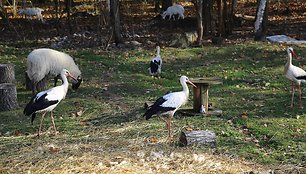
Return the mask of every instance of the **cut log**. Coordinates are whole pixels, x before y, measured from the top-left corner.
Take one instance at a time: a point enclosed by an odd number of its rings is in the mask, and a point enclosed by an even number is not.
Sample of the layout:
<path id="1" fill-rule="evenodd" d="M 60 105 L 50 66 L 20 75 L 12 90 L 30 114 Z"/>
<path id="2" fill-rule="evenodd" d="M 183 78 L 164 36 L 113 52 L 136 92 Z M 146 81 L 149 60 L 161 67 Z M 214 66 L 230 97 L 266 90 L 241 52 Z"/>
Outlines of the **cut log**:
<path id="1" fill-rule="evenodd" d="M 204 130 L 199 130 L 197 131 L 185 132 L 181 132 L 180 138 L 179 139 L 179 143 L 184 146 L 195 145 L 207 145 L 213 147 L 217 146 L 216 145 L 216 134 L 213 132 L 208 130 L 202 131 Z"/>
<path id="2" fill-rule="evenodd" d="M 14 68 L 14 64 L 0 64 L 0 83 L 14 83 L 15 81 L 15 75 Z"/>
<path id="3" fill-rule="evenodd" d="M 0 111 L 5 111 L 12 110 L 18 107 L 17 97 L 17 93 L 16 86 L 14 84 L 10 83 L 3 83 L 1 84 L 0 85 Z"/>

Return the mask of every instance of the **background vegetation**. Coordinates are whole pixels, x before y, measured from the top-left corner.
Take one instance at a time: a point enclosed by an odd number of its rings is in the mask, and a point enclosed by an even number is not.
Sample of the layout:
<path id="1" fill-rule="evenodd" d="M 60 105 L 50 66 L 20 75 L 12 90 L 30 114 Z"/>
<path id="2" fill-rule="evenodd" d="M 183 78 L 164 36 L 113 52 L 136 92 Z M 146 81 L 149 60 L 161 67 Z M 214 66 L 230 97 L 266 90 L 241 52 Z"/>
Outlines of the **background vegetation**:
<path id="1" fill-rule="evenodd" d="M 14 28 L 18 30 L 19 36 L 5 26 L 0 39 L 0 63 L 15 63 L 15 67 L 19 109 L 0 113 L 0 173 L 94 173 L 214 173 L 275 172 L 284 173 L 305 171 L 306 127 L 305 109 L 299 109 L 297 105 L 299 99 L 295 98 L 295 107 L 290 109 L 291 89 L 290 82 L 283 75 L 284 64 L 287 60 L 287 53 L 280 45 L 263 42 L 254 42 L 249 39 L 251 29 L 247 30 L 251 23 L 246 22 L 242 28 L 236 27 L 236 31 L 219 46 L 212 45 L 209 37 L 205 39 L 203 47 L 182 49 L 167 47 L 171 30 L 179 31 L 181 27 L 159 26 L 150 28 L 147 24 L 152 18 L 145 20 L 151 13 L 142 11 L 143 16 L 127 16 L 123 8 L 123 19 L 136 19 L 122 31 L 126 34 L 134 28 L 134 34 L 151 35 L 147 37 L 126 37 L 125 40 L 137 40 L 143 44 L 139 46 L 126 46 L 119 48 L 111 44 L 106 51 L 106 45 L 84 45 L 85 39 L 75 39 L 73 43 L 59 49 L 73 56 L 81 69 L 85 81 L 77 91 L 69 90 L 66 99 L 61 102 L 55 110 L 55 122 L 60 133 L 54 137 L 50 117 L 46 117 L 43 129 L 44 134 L 38 139 L 36 135 L 40 117 L 34 121 L 35 128 L 31 127 L 30 118 L 23 116 L 22 112 L 32 93 L 25 90 L 24 72 L 26 68 L 26 55 L 35 48 L 47 47 L 56 42 L 53 24 L 43 25 L 15 18 L 11 20 Z M 195 130 L 211 130 L 217 133 L 217 148 L 196 146 L 192 147 L 181 147 L 174 143 L 166 144 L 167 131 L 163 122 L 157 118 L 146 121 L 141 117 L 144 112 L 143 104 L 147 101 L 153 101 L 168 91 L 182 90 L 178 80 L 181 75 L 192 77 L 217 77 L 222 79 L 223 84 L 212 86 L 210 90 L 210 100 L 214 106 L 223 110 L 222 116 L 188 116 L 178 112 L 173 121 L 174 134 L 177 135 L 188 126 Z M 150 78 L 147 71 L 149 61 L 155 53 L 155 45 L 146 44 L 147 39 L 162 46 L 161 53 L 163 60 L 162 77 L 158 79 Z M 297 32 L 305 25 L 305 21 L 298 24 L 293 30 L 273 25 L 276 19 L 272 18 L 269 30 L 271 34 L 288 31 L 287 35 L 305 38 Z M 78 25 L 83 29 L 92 25 L 94 30 L 88 30 L 92 35 L 96 34 L 96 29 L 92 22 L 96 20 L 94 16 Z M 296 52 L 303 60 L 305 53 L 305 45 L 293 45 Z M 66 36 L 73 38 L 63 24 L 59 38 Z M 239 5 L 246 8 L 250 5 L 248 12 L 257 7 L 251 5 L 251 0 Z M 293 64 L 303 67 L 302 63 L 294 59 Z M 291 7 L 290 15 L 299 12 Z M 75 27 L 73 31 L 79 34 L 82 30 Z M 143 3 L 143 7 L 152 7 L 152 4 Z M 193 102 L 189 101 L 185 108 L 191 107 Z M 298 19 L 305 14 L 298 13 Z M 191 15 L 194 11 L 186 11 Z M 288 19 L 287 25 L 293 21 Z M 277 23 L 283 24 L 280 19 Z M 128 20 L 123 20 L 126 25 Z"/>

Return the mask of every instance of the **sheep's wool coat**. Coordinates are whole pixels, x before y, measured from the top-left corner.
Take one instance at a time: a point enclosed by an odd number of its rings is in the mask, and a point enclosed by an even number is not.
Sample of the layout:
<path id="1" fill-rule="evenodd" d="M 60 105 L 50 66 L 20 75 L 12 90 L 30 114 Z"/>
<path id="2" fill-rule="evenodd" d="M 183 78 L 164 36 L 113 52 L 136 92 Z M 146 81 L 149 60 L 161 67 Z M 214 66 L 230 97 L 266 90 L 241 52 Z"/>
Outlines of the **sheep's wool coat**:
<path id="1" fill-rule="evenodd" d="M 48 75 L 54 77 L 60 74 L 63 69 L 67 69 L 74 77 L 77 77 L 81 75 L 81 73 L 78 67 L 75 63 L 72 57 L 67 54 L 51 49 L 46 48 L 42 48 L 40 49 L 36 49 L 34 50 L 28 55 L 27 60 L 27 73 L 30 80 L 34 82 L 38 82 Z"/>

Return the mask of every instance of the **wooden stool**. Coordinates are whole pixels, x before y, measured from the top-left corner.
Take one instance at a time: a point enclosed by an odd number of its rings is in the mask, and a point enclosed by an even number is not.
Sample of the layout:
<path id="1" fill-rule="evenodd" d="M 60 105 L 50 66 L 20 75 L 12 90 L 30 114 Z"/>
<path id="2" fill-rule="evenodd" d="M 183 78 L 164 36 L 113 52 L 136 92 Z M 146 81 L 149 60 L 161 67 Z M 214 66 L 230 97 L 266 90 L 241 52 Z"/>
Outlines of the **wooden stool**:
<path id="1" fill-rule="evenodd" d="M 212 78 L 190 78 L 190 81 L 196 85 L 197 87 L 198 88 L 193 87 L 193 108 L 194 112 L 199 113 L 202 105 L 204 106 L 206 112 L 208 112 L 208 97 L 209 97 L 208 93 L 209 85 L 222 84 L 222 82 L 220 79 Z"/>

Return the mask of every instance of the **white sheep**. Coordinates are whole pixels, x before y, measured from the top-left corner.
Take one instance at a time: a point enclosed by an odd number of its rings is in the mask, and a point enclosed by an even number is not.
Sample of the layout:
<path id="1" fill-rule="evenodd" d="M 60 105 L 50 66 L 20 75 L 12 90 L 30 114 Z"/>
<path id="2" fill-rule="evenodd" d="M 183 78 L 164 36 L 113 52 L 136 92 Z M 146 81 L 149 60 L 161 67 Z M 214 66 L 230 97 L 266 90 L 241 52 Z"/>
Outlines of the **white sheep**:
<path id="1" fill-rule="evenodd" d="M 27 60 L 27 74 L 32 84 L 32 90 L 33 94 L 35 93 L 38 86 L 37 86 L 39 82 L 46 78 L 54 78 L 55 82 L 54 84 L 55 86 L 60 74 L 63 69 L 67 69 L 74 77 L 77 77 L 77 83 L 76 81 L 72 81 L 72 87 L 73 89 L 77 89 L 82 81 L 81 74 L 81 72 L 78 67 L 75 63 L 72 57 L 65 53 L 57 51 L 52 49 L 44 48 L 39 48 L 41 49 L 36 49 L 34 50 L 28 55 Z"/>
<path id="2" fill-rule="evenodd" d="M 31 20 L 33 16 L 36 16 L 38 20 L 42 21 L 43 22 L 44 22 L 43 18 L 42 13 L 44 10 L 40 8 L 35 7 L 31 8 L 19 9 L 18 14 L 20 15 L 24 15 L 28 18 L 31 18 Z"/>
<path id="3" fill-rule="evenodd" d="M 167 8 L 167 10 L 162 13 L 164 14 L 161 14 L 161 15 L 164 20 L 166 16 L 169 16 L 169 21 L 172 17 L 173 16 L 174 21 L 175 19 L 175 15 L 178 15 L 178 19 L 180 18 L 184 19 L 184 7 L 178 4 L 175 4 Z"/>

